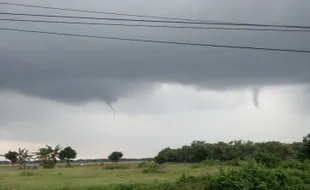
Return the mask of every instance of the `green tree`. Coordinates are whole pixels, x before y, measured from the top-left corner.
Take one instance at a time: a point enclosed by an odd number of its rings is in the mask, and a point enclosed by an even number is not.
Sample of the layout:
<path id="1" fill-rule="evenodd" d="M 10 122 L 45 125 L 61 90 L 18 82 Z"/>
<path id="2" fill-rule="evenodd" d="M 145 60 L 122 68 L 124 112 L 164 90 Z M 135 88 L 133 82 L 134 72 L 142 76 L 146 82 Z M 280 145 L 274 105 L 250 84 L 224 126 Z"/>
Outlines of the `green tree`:
<path id="1" fill-rule="evenodd" d="M 301 142 L 303 142 L 300 152 L 300 158 L 303 160 L 310 159 L 310 134 L 306 135 L 308 136 L 303 137 L 303 141 Z"/>
<path id="2" fill-rule="evenodd" d="M 281 160 L 280 158 L 275 156 L 274 154 L 268 153 L 260 153 L 258 154 L 254 157 L 254 158 L 256 162 L 262 164 L 267 167 L 270 168 L 276 168 L 280 166 L 281 164 Z"/>
<path id="3" fill-rule="evenodd" d="M 10 160 L 13 166 L 14 166 L 14 165 L 18 160 L 18 153 L 14 151 L 10 151 L 3 156 L 8 160 Z"/>
<path id="4" fill-rule="evenodd" d="M 53 148 L 50 146 L 46 145 L 46 147 L 40 148 L 39 149 L 36 153 L 35 151 L 36 159 L 38 159 L 40 162 L 40 166 L 41 164 L 43 168 L 54 168 L 57 162 L 57 158 L 59 154 L 59 152 L 62 148 L 58 145 L 54 148 Z"/>
<path id="5" fill-rule="evenodd" d="M 158 156 L 154 157 L 153 161 L 154 159 L 154 163 L 155 162 L 158 164 L 164 164 L 166 162 L 165 157 L 159 154 Z"/>
<path id="6" fill-rule="evenodd" d="M 25 169 L 27 161 L 30 161 L 32 157 L 33 156 L 29 154 L 29 151 L 24 148 L 24 149 L 19 148 L 17 158 L 18 162 L 20 165 L 20 169 Z"/>
<path id="7" fill-rule="evenodd" d="M 122 152 L 114 151 L 116 152 L 112 152 L 108 157 L 108 159 L 109 159 L 113 162 L 117 163 L 123 156 L 123 153 Z"/>
<path id="8" fill-rule="evenodd" d="M 77 152 L 69 146 L 69 147 L 64 148 L 64 149 L 59 152 L 58 158 L 63 161 L 64 160 L 66 160 L 67 166 L 70 167 L 70 159 L 75 159 L 77 155 Z"/>

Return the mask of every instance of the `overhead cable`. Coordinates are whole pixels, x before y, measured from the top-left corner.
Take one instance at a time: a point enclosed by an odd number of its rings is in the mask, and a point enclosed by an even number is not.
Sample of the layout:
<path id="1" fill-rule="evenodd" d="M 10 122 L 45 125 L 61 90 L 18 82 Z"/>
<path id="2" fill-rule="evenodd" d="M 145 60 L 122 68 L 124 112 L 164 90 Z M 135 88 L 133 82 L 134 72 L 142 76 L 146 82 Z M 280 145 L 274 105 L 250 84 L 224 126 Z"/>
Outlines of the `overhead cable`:
<path id="1" fill-rule="evenodd" d="M 180 21 L 160 20 L 139 19 L 114 18 L 106 17 L 100 17 L 80 16 L 59 15 L 41 14 L 33 14 L 25 13 L 5 12 L 0 12 L 0 15 L 4 15 L 23 16 L 35 17 L 56 18 L 75 19 L 79 19 L 100 20 L 118 21 L 135 22 L 141 22 L 160 23 L 164 23 L 185 24 L 190 24 L 211 25 L 219 25 L 240 26 L 246 26 L 265 27 L 286 28 L 287 28 L 310 29 L 310 26 L 294 25 L 275 25 L 263 24 L 243 23 L 227 23 L 209 22 L 211 23 L 199 22 Z"/>
<path id="2" fill-rule="evenodd" d="M 238 49 L 259 50 L 269 51 L 284 52 L 299 53 L 303 53 L 310 54 L 310 50 L 287 49 L 277 48 L 260 47 L 250 46 L 228 45 L 220 44 L 205 44 L 201 43 L 181 42 L 176 41 L 156 40 L 147 39 L 129 38 L 114 37 L 106 36 L 101 36 L 84 34 L 70 33 L 53 32 L 47 31 L 29 30 L 25 29 L 9 28 L 5 28 L 1 27 L 0 30 L 6 31 L 25 32 L 32 33 L 47 34 L 52 35 L 67 36 L 78 37 L 87 38 L 106 39 L 113 40 L 128 41 L 135 42 L 150 43 L 165 44 L 180 45 L 193 46 L 204 47 L 221 48 Z"/>

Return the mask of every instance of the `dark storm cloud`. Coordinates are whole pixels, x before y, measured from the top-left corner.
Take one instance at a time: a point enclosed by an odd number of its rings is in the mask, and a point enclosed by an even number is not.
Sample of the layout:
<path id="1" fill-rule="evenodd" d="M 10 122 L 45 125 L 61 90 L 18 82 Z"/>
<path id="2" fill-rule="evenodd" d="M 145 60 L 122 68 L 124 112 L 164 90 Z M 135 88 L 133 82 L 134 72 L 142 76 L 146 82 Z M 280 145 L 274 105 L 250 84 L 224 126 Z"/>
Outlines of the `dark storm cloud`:
<path id="1" fill-rule="evenodd" d="M 310 55 L 300 54 L 243 50 L 217 49 L 180 46 L 147 44 L 51 36 L 6 32 L 0 31 L 0 89 L 14 90 L 29 95 L 70 103 L 79 103 L 94 99 L 101 99 L 110 104 L 133 91 L 152 85 L 157 82 L 178 83 L 217 90 L 225 90 L 229 89 L 271 85 L 310 84 Z M 221 20 L 273 23 L 310 25 L 310 12 L 303 9 L 310 6 L 310 1 L 284 1 L 280 3 L 276 1 L 262 1 L 258 9 L 257 3 L 249 3 L 249 1 L 238 1 L 231 3 L 224 1 L 172 1 L 168 3 L 164 1 L 157 1 L 156 6 L 152 7 L 145 1 L 136 0 L 125 6 L 117 6 L 118 1 L 107 4 L 114 10 L 138 13 L 161 15 L 191 17 Z M 308 33 L 261 33 L 206 31 L 175 30 L 135 28 L 113 28 L 81 26 L 69 26 L 33 24 L 17 24 L 4 22 L 0 25 L 6 27 L 81 33 L 100 35 L 183 41 L 189 41 L 207 43 L 261 46 L 297 49 L 310 49 L 310 37 Z M 90 5 L 82 1 L 77 1 L 76 8 L 101 9 L 99 5 L 105 5 L 100 1 L 91 1 Z M 60 7 L 68 7 L 71 1 L 50 1 L 52 5 Z M 13 11 L 30 12 L 30 9 L 20 9 L 6 8 L 5 11 Z M 260 90 L 254 90 L 254 101 L 258 105 L 257 97 Z M 136 5 L 144 5 L 144 9 Z M 165 8 L 160 10 L 160 6 Z"/>

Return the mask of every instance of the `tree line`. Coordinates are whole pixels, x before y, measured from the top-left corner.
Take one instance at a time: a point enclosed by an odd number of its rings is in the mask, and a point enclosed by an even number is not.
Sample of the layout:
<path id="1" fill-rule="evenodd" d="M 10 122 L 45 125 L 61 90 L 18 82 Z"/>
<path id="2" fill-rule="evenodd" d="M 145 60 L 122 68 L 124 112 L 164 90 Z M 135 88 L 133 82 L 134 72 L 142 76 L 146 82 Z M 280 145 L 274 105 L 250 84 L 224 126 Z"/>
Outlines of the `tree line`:
<path id="1" fill-rule="evenodd" d="M 54 147 L 47 145 L 46 146 L 38 149 L 38 151 L 31 153 L 27 149 L 23 149 L 19 148 L 18 151 L 9 151 L 5 154 L 3 156 L 13 164 L 11 165 L 19 164 L 19 168 L 21 169 L 25 169 L 26 168 L 26 164 L 30 162 L 31 161 L 38 161 L 40 165 L 44 168 L 54 168 L 56 164 L 59 160 L 62 161 L 66 162 L 66 166 L 69 167 L 71 166 L 70 162 L 77 157 L 77 153 L 75 149 L 71 148 L 70 146 L 63 148 L 59 145 L 58 145 Z M 123 153 L 122 152 L 114 151 L 108 157 L 109 160 L 116 163 L 123 157 Z"/>
<path id="2" fill-rule="evenodd" d="M 302 142 L 287 143 L 283 143 L 275 141 L 265 142 L 260 142 L 244 141 L 240 140 L 236 141 L 232 141 L 228 143 L 223 142 L 211 143 L 207 143 L 204 141 L 194 141 L 189 145 L 182 146 L 181 148 L 173 149 L 168 147 L 160 151 L 154 159 L 157 163 L 172 162 L 187 162 L 191 163 L 200 162 L 206 160 L 217 160 L 222 161 L 241 160 L 245 160 L 253 158 L 259 154 L 272 154 L 273 156 L 282 160 L 293 159 L 297 159 L 301 160 L 310 159 L 310 134 L 304 137 Z"/>

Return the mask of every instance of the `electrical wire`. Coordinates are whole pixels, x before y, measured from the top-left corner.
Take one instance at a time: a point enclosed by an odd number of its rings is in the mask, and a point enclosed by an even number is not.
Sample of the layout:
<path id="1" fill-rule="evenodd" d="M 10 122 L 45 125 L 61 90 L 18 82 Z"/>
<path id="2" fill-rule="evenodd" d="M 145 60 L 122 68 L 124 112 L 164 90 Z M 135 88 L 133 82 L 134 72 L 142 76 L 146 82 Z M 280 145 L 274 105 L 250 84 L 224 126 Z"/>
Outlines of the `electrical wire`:
<path id="1" fill-rule="evenodd" d="M 5 2 L 1 2 L 0 0 L 0 4 L 7 5 L 23 7 L 27 7 L 44 9 L 59 10 L 63 11 L 78 12 L 87 13 L 104 14 L 111 15 L 122 16 L 133 17 L 158 19 L 173 20 L 187 21 L 200 22 L 213 22 L 211 21 L 203 20 L 184 18 L 174 17 L 156 16 L 145 15 L 133 14 L 128 14 L 111 12 L 99 11 L 92 10 L 78 9 L 65 8 L 46 6 L 37 5 L 29 4 L 13 3 Z M 221 21 L 216 21 L 219 22 Z"/>
<path id="2" fill-rule="evenodd" d="M 162 28 L 183 29 L 187 29 L 208 30 L 218 30 L 239 31 L 257 31 L 288 32 L 310 32 L 310 30 L 287 29 L 283 29 L 263 28 L 245 28 L 235 27 L 237 28 L 229 27 L 202 27 L 196 26 L 198 27 L 192 26 L 181 26 L 161 25 L 156 25 L 136 24 L 132 24 L 112 23 L 92 22 L 86 22 L 66 21 L 62 21 L 42 20 L 37 20 L 21 19 L 1 18 L 0 17 L 0 21 L 24 22 L 37 23 L 59 24 L 80 25 L 93 25 L 112 26 L 116 26 L 133 27 L 137 27 L 158 28 Z"/>
<path id="3" fill-rule="evenodd" d="M 286 28 L 287 28 L 310 29 L 310 26 L 292 25 L 276 25 L 262 24 L 242 23 L 222 23 L 212 22 L 208 23 L 202 22 L 195 22 L 179 21 L 159 20 L 138 19 L 131 19 L 119 18 L 99 17 L 79 16 L 58 15 L 42 14 L 36 14 L 20 13 L 4 12 L 0 12 L 0 15 L 4 15 L 23 16 L 37 17 L 56 18 L 77 19 L 84 19 L 103 20 L 118 21 L 141 22 L 162 23 L 186 24 L 190 24 L 211 25 L 220 25 L 241 26 L 248 26 L 265 27 Z"/>
<path id="4" fill-rule="evenodd" d="M 204 47 L 221 48 L 238 49 L 259 50 L 269 51 L 286 52 L 299 53 L 303 53 L 310 54 L 310 50 L 300 50 L 292 49 L 270 48 L 266 47 L 244 46 L 233 45 L 207 44 L 198 43 L 180 42 L 175 41 L 155 40 L 146 39 L 128 38 L 112 37 L 106 36 L 101 36 L 82 34 L 73 33 L 69 33 L 51 32 L 47 31 L 29 30 L 23 29 L 9 28 L 5 28 L 1 27 L 0 30 L 7 31 L 25 32 L 32 33 L 46 34 L 64 36 L 82 37 L 85 38 L 107 39 L 112 40 L 129 41 L 133 42 L 152 43 L 163 44 L 182 45 L 193 46 Z"/>

